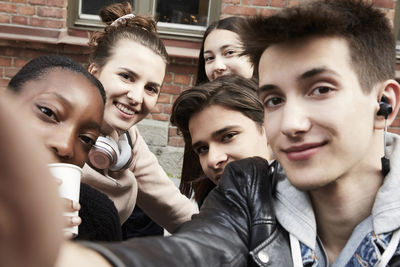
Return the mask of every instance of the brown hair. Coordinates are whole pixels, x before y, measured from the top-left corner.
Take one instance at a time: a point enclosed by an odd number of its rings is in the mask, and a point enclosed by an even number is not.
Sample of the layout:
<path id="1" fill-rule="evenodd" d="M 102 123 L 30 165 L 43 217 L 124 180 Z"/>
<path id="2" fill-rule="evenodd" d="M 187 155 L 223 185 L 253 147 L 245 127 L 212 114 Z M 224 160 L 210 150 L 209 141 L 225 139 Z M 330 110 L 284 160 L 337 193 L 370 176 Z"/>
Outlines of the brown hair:
<path id="1" fill-rule="evenodd" d="M 393 78 L 395 71 L 395 42 L 388 19 L 382 12 L 361 0 L 321 0 L 285 9 L 278 14 L 268 17 L 257 17 L 250 19 L 245 23 L 241 25 L 241 37 L 245 41 L 245 55 L 249 55 L 255 67 L 255 71 L 258 72 L 258 63 L 263 52 L 271 45 L 285 42 L 289 42 L 310 37 L 342 37 L 348 42 L 352 63 L 364 92 L 368 93 L 376 83 Z"/>
<path id="2" fill-rule="evenodd" d="M 203 36 L 201 48 L 199 53 L 198 62 L 198 70 L 196 82 L 196 86 L 209 81 L 205 71 L 204 48 L 204 44 L 207 37 L 213 30 L 217 29 L 221 29 L 230 31 L 235 33 L 239 35 L 239 29 L 238 25 L 245 22 L 245 19 L 241 17 L 237 17 L 233 16 L 232 17 L 228 17 L 214 22 L 208 26 Z"/>
<path id="3" fill-rule="evenodd" d="M 202 170 L 198 156 L 192 149 L 192 141 L 188 127 L 191 117 L 200 112 L 205 108 L 212 105 L 219 105 L 232 110 L 238 111 L 255 122 L 259 126 L 261 131 L 263 126 L 264 112 L 264 108 L 257 95 L 257 84 L 253 80 L 249 80 L 237 75 L 226 75 L 218 78 L 211 82 L 196 86 L 181 93 L 172 106 L 171 123 L 176 126 L 182 132 L 185 143 L 185 149 L 180 188 L 181 192 L 191 198 L 193 191 L 195 200 L 201 205 L 205 197 L 215 185 L 207 178 Z"/>
<path id="4" fill-rule="evenodd" d="M 156 23 L 153 18 L 136 15 L 128 18 L 121 18 L 123 15 L 132 14 L 132 8 L 129 2 L 124 2 L 110 5 L 101 9 L 99 15 L 102 21 L 106 26 L 103 31 L 97 31 L 90 37 L 89 46 L 91 48 L 90 63 L 96 63 L 101 69 L 106 63 L 110 56 L 112 56 L 113 50 L 118 41 L 124 39 L 133 40 L 150 49 L 164 60 L 165 63 L 168 63 L 168 55 L 165 47 L 160 38 L 157 36 Z"/>

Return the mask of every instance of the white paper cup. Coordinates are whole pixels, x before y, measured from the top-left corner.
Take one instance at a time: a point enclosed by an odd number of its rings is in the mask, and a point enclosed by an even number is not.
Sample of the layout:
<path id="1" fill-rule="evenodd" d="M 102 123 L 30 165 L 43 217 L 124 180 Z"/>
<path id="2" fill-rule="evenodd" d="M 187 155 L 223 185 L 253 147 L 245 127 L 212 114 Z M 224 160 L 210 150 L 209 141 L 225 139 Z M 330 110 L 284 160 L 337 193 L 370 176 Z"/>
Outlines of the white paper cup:
<path id="1" fill-rule="evenodd" d="M 48 164 L 51 174 L 56 178 L 61 179 L 62 183 L 59 187 L 59 193 L 60 197 L 70 199 L 76 202 L 79 202 L 80 186 L 82 173 L 82 169 L 76 165 L 64 163 L 54 163 Z M 78 235 L 78 226 L 73 226 L 75 227 L 64 228 L 64 231 L 72 232 L 74 236 Z M 78 211 L 74 212 L 64 212 L 64 216 L 78 216 Z"/>

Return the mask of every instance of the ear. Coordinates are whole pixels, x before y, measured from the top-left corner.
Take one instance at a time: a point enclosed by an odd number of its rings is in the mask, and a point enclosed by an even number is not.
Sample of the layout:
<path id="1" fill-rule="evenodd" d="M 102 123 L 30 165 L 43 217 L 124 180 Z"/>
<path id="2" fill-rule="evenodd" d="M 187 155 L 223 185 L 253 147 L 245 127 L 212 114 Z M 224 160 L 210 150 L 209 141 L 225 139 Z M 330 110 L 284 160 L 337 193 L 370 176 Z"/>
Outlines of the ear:
<path id="1" fill-rule="evenodd" d="M 89 72 L 97 78 L 98 78 L 98 76 L 100 72 L 100 70 L 95 63 L 91 63 L 88 69 Z"/>
<path id="2" fill-rule="evenodd" d="M 398 82 L 394 80 L 391 79 L 384 82 L 381 87 L 378 94 L 376 114 L 378 112 L 379 108 L 379 103 L 384 95 L 387 98 L 388 102 L 392 107 L 393 109 L 392 113 L 388 116 L 387 120 L 387 124 L 388 126 L 392 124 L 396 117 L 398 113 L 400 105 L 400 86 Z M 375 123 L 375 128 L 378 129 L 384 129 L 385 123 L 385 118 L 382 116 L 374 115 L 376 116 Z"/>

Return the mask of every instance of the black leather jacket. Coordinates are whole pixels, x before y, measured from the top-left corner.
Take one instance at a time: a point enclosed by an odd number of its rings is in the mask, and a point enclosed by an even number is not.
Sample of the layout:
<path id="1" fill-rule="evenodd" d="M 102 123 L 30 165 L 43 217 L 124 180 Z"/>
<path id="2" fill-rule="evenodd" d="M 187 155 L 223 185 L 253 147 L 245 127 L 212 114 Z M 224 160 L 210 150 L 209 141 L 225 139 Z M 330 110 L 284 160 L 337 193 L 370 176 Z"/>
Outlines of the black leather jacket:
<path id="1" fill-rule="evenodd" d="M 272 204 L 273 176 L 273 169 L 278 167 L 274 163 L 269 167 L 267 162 L 260 158 L 250 158 L 230 163 L 226 168 L 222 179 L 218 187 L 211 192 L 204 203 L 199 214 L 193 216 L 192 220 L 182 225 L 175 234 L 169 237 L 137 238 L 119 244 L 88 245 L 97 250 L 106 257 L 116 266 L 205 266 L 209 267 L 220 266 L 292 266 L 292 262 L 288 235 L 277 222 L 275 216 Z"/>

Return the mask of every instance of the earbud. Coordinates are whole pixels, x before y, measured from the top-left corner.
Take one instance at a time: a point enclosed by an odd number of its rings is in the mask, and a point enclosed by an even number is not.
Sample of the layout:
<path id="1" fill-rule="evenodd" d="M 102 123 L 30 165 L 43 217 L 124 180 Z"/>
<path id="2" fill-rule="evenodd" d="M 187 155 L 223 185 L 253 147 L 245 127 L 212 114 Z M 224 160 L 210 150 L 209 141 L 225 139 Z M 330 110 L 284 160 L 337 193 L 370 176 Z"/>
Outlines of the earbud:
<path id="1" fill-rule="evenodd" d="M 386 96 L 383 95 L 380 102 L 379 103 L 380 108 L 379 109 L 377 113 L 378 116 L 384 116 L 386 120 L 391 113 L 392 113 L 393 109 L 391 105 L 390 105 L 388 100 Z"/>
<path id="2" fill-rule="evenodd" d="M 382 97 L 379 103 L 380 108 L 379 109 L 377 113 L 378 116 L 384 116 L 385 118 L 384 140 L 384 148 L 385 154 L 381 159 L 381 163 L 382 167 L 381 171 L 384 177 L 385 177 L 390 170 L 390 161 L 388 157 L 386 155 L 386 148 L 385 150 L 386 142 L 387 122 L 387 120 L 388 116 L 392 113 L 393 109 L 388 100 L 386 96 L 382 95 Z"/>

